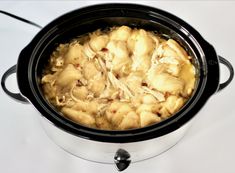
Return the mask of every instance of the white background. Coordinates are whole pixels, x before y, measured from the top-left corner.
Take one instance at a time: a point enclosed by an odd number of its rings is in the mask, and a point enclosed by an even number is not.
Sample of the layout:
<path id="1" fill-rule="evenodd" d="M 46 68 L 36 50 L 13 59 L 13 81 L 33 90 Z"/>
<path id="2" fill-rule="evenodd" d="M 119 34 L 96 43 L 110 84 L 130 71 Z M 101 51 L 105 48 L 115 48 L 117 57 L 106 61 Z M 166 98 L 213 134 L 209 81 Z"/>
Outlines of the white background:
<path id="1" fill-rule="evenodd" d="M 168 173 L 231 173 L 235 172 L 234 160 L 235 150 L 235 79 L 226 89 L 212 96 L 204 107 L 196 117 L 192 126 L 184 138 L 174 147 L 160 156 L 141 162 L 133 164 L 124 172 L 129 173 L 143 173 L 141 172 Z M 0 172 L 5 173 L 79 173 L 87 173 L 100 172 L 105 173 L 116 172 L 114 165 L 108 165 L 89 162 L 75 157 L 65 152 L 57 146 L 49 139 L 38 121 L 38 115 L 32 105 L 27 105 L 16 102 L 4 94 L 2 88 L 0 90 Z M 218 54 L 222 55 L 235 66 L 235 21 L 235 1 L 208 1 L 204 2 L 196 1 L 164 1 L 137 1 L 137 3 L 145 4 L 166 10 L 178 16 L 186 21 L 198 30 L 204 38 L 216 48 Z M 10 67 L 16 63 L 20 52 L 30 41 L 37 34 L 38 29 L 8 17 L 0 14 L 0 77 Z M 70 10 L 91 4 L 101 3 L 96 1 L 73 1 L 65 2 L 45 1 L 41 2 L 37 1 L 18 1 L 8 2 L 0 1 L 0 10 L 4 10 L 15 14 L 35 22 L 44 26 L 55 18 Z M 14 74 L 7 82 L 7 86 L 13 91 L 17 91 L 17 86 Z M 228 72 L 225 68 L 221 68 L 222 82 L 228 76 Z"/>

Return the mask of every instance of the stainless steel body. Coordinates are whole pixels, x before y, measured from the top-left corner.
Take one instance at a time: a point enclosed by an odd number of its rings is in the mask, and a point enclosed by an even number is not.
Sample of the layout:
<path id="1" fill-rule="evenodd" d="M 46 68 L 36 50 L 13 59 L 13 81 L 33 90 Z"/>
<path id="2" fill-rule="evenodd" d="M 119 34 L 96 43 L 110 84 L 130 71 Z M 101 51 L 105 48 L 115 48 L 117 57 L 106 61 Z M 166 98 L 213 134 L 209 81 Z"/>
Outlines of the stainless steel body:
<path id="1" fill-rule="evenodd" d="M 176 130 L 170 133 L 160 137 L 149 140 L 142 141 L 129 143 L 120 143 L 100 142 L 82 138 L 71 134 L 57 127 L 49 121 L 44 117 L 40 115 L 40 120 L 43 127 L 50 138 L 59 146 L 70 153 L 78 157 L 88 160 L 103 163 L 114 163 L 114 156 L 118 149 L 124 149 L 130 154 L 132 163 L 143 160 L 159 155 L 173 146 L 182 138 L 188 129 L 191 125 L 192 120 L 187 123 L 183 126 Z"/>

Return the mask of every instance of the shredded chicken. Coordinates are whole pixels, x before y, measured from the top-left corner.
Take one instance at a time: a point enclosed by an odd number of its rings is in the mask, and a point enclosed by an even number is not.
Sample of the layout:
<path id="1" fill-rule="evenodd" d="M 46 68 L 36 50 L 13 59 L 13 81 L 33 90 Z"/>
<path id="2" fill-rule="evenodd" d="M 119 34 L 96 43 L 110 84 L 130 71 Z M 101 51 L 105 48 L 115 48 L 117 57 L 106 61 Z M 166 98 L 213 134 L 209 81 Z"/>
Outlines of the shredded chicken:
<path id="1" fill-rule="evenodd" d="M 148 93 L 154 96 L 157 100 L 161 102 L 164 101 L 165 101 L 164 93 L 163 95 L 161 92 L 152 90 L 147 87 L 144 86 L 142 87 L 145 93 Z"/>
<path id="2" fill-rule="evenodd" d="M 124 92 L 125 96 L 130 97 L 130 98 L 134 96 L 133 95 L 126 85 L 119 80 L 114 76 L 112 72 L 108 72 L 108 77 L 110 81 L 115 88 L 119 88 L 120 89 Z"/>

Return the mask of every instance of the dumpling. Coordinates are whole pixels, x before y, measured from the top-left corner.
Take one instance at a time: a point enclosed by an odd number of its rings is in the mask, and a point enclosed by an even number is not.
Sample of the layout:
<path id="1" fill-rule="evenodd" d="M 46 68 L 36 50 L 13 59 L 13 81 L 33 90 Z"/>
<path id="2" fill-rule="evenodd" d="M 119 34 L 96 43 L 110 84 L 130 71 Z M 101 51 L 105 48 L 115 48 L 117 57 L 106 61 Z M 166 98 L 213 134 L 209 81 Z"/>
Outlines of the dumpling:
<path id="1" fill-rule="evenodd" d="M 128 55 L 127 45 L 126 47 L 126 42 L 122 41 L 113 40 L 109 42 L 107 46 L 108 49 L 110 53 L 111 53 L 115 56 L 113 57 L 120 58 L 124 58 L 128 57 L 129 53 Z"/>
<path id="2" fill-rule="evenodd" d="M 115 40 L 128 41 L 126 40 L 130 37 L 132 29 L 127 26 L 122 26 L 120 27 L 119 27 L 111 32 L 110 34 L 110 38 L 111 40 Z"/>
<path id="3" fill-rule="evenodd" d="M 138 128 L 139 126 L 139 116 L 133 111 L 130 112 L 126 114 L 128 115 L 125 115 L 123 119 L 118 128 L 119 129 L 121 130 L 128 129 Z"/>
<path id="4" fill-rule="evenodd" d="M 72 108 L 76 110 L 77 110 L 90 113 L 90 114 L 94 114 L 98 112 L 98 103 L 94 101 L 90 101 L 90 102 L 88 101 L 76 100 L 76 102 Z"/>
<path id="5" fill-rule="evenodd" d="M 184 95 L 187 96 L 191 95 L 194 89 L 195 83 L 196 82 L 195 75 L 196 74 L 194 66 L 191 64 L 189 60 L 188 60 L 182 65 L 182 69 L 180 73 L 180 76 L 185 82 Z"/>
<path id="6" fill-rule="evenodd" d="M 129 64 L 131 64 L 131 59 L 129 57 L 129 53 L 127 49 L 126 42 L 120 41 L 115 41 L 113 40 L 108 43 L 107 47 L 109 51 L 113 56 L 112 63 L 111 61 L 112 66 L 112 70 L 117 71 L 115 72 L 121 73 L 120 71 L 122 70 L 122 73 L 125 72 L 125 70 L 129 70 L 128 69 Z M 127 69 L 123 69 L 124 67 Z"/>
<path id="7" fill-rule="evenodd" d="M 157 113 L 159 111 L 160 107 L 160 105 L 158 104 L 142 104 L 137 108 L 136 112 L 139 114 L 141 114 L 141 112 L 148 112 Z"/>
<path id="8" fill-rule="evenodd" d="M 147 94 L 143 96 L 142 101 L 144 104 L 157 104 L 158 102 L 156 98 L 152 95 L 151 94 Z"/>
<path id="9" fill-rule="evenodd" d="M 120 107 L 121 107 L 122 103 L 117 101 L 115 101 L 111 103 L 106 110 L 105 114 L 107 119 L 107 120 L 111 122 L 114 115 Z"/>
<path id="10" fill-rule="evenodd" d="M 187 52 L 174 40 L 173 39 L 169 39 L 166 43 L 169 47 L 173 49 L 182 60 L 187 60 L 188 58 Z"/>
<path id="11" fill-rule="evenodd" d="M 103 77 L 99 78 L 98 78 L 88 81 L 88 86 L 89 90 L 93 92 L 95 96 L 99 96 L 103 91 L 105 88 L 105 81 Z"/>
<path id="12" fill-rule="evenodd" d="M 57 94 L 57 91 L 55 86 L 51 85 L 51 83 L 44 83 L 42 87 L 43 87 L 44 94 L 45 94 L 47 99 L 50 100 L 54 100 Z"/>
<path id="13" fill-rule="evenodd" d="M 55 82 L 57 75 L 56 77 L 56 73 L 54 74 L 48 74 L 44 76 L 43 76 L 41 80 L 42 84 L 47 83 L 51 83 L 52 84 L 54 80 Z"/>
<path id="14" fill-rule="evenodd" d="M 78 122 L 89 127 L 95 127 L 95 118 L 91 115 L 87 113 L 82 111 L 78 111 L 70 108 L 64 107 L 63 107 L 61 111 L 62 113 L 70 119 L 76 122 Z"/>
<path id="15" fill-rule="evenodd" d="M 171 75 L 166 73 L 162 73 L 157 75 L 153 78 L 149 79 L 149 81 L 152 87 L 161 92 L 168 92 L 173 94 L 177 94 L 184 90 L 184 82 L 182 80 Z"/>
<path id="16" fill-rule="evenodd" d="M 155 44 L 151 37 L 149 36 L 145 30 L 141 29 L 140 29 L 136 38 L 136 40 L 134 48 L 134 54 L 139 56 L 148 54 L 149 53 L 153 51 Z"/>
<path id="17" fill-rule="evenodd" d="M 162 70 L 164 70 L 161 72 L 166 72 L 178 77 L 181 70 L 181 64 L 183 63 L 178 62 L 180 61 L 173 57 L 164 57 L 160 59 L 159 62 L 158 66 L 162 66 Z"/>
<path id="18" fill-rule="evenodd" d="M 177 59 L 173 56 L 166 56 L 162 58 L 158 61 L 161 63 L 171 64 L 178 65 L 180 63 L 178 59 Z"/>
<path id="19" fill-rule="evenodd" d="M 156 123 L 161 121 L 161 118 L 159 117 L 155 114 L 147 111 L 144 111 L 140 113 L 140 126 L 143 127 Z"/>
<path id="20" fill-rule="evenodd" d="M 162 119 L 166 119 L 171 116 L 171 115 L 167 109 L 166 107 L 162 106 L 158 113 Z"/>
<path id="21" fill-rule="evenodd" d="M 141 73 L 136 72 L 132 72 L 132 73 L 128 75 L 125 82 L 128 87 L 132 92 L 133 90 L 133 93 L 137 93 L 139 90 L 140 89 L 143 78 L 143 75 L 139 74 Z"/>
<path id="22" fill-rule="evenodd" d="M 159 51 L 162 58 L 163 57 L 169 57 L 178 58 L 179 60 L 179 57 L 176 51 L 167 44 L 163 44 L 159 49 L 161 50 Z"/>
<path id="23" fill-rule="evenodd" d="M 91 48 L 94 52 L 100 51 L 102 48 L 106 47 L 107 44 L 109 40 L 109 37 L 106 35 L 101 35 L 99 36 L 94 36 L 90 39 L 89 44 Z"/>
<path id="24" fill-rule="evenodd" d="M 126 115 L 133 110 L 131 108 L 128 104 L 119 102 L 113 102 L 110 106 L 106 111 L 106 116 L 107 120 L 113 124 L 115 126 L 119 126 L 119 125 L 122 121 L 125 115 Z"/>
<path id="25" fill-rule="evenodd" d="M 99 128 L 107 130 L 111 130 L 112 128 L 112 127 L 109 122 L 105 117 L 106 116 L 99 116 L 97 115 L 95 119 L 96 121 L 96 126 Z"/>
<path id="26" fill-rule="evenodd" d="M 89 61 L 84 65 L 83 72 L 83 74 L 86 80 L 87 79 L 88 80 L 92 78 L 99 73 L 99 72 L 96 67 L 94 63 L 95 62 Z"/>
<path id="27" fill-rule="evenodd" d="M 86 99 L 87 95 L 88 95 L 88 91 L 86 87 L 84 86 L 82 86 L 78 87 L 80 86 L 75 86 L 72 91 L 73 96 L 79 99 L 83 99 L 81 100 Z"/>
<path id="28" fill-rule="evenodd" d="M 124 74 L 128 74 L 128 73 L 130 70 L 130 65 L 132 61 L 131 59 L 127 57 L 123 58 L 114 57 L 112 63 L 112 70 L 116 73 L 121 75 L 122 76 Z"/>
<path id="29" fill-rule="evenodd" d="M 171 74 L 171 75 L 176 76 L 178 77 L 180 73 L 181 69 L 181 66 L 180 65 L 172 64 L 168 64 L 166 71 Z"/>
<path id="30" fill-rule="evenodd" d="M 75 44 L 70 45 L 67 52 L 65 56 L 65 64 L 84 64 L 85 60 L 86 62 L 87 60 L 84 55 L 83 52 L 83 46 L 77 43 Z"/>
<path id="31" fill-rule="evenodd" d="M 62 70 L 64 71 L 61 71 L 57 78 L 56 83 L 57 84 L 63 87 L 70 84 L 72 82 L 80 79 L 81 77 L 82 79 L 82 75 L 81 72 L 74 67 L 74 65 L 70 64 L 69 64 Z"/>
<path id="32" fill-rule="evenodd" d="M 132 111 L 131 107 L 127 104 L 126 103 L 122 103 L 122 104 L 115 114 L 113 118 L 112 119 L 114 124 L 118 125 L 120 123 L 119 120 L 118 122 L 119 118 L 114 118 L 117 117 L 122 117 L 122 118 L 130 112 Z"/>
<path id="33" fill-rule="evenodd" d="M 148 71 L 151 65 L 151 57 L 148 55 L 135 55 L 137 56 L 133 56 L 132 60 L 133 58 L 132 70 L 135 71 L 139 71 L 145 73 Z"/>
<path id="34" fill-rule="evenodd" d="M 133 53 L 135 46 L 135 45 L 137 38 L 138 34 L 138 30 L 137 29 L 133 29 L 131 34 L 129 38 L 127 40 L 127 44 L 128 50 L 132 53 Z"/>
<path id="35" fill-rule="evenodd" d="M 172 114 L 176 112 L 182 107 L 184 103 L 184 99 L 181 97 L 179 97 L 172 95 L 168 97 L 164 103 L 161 104 L 165 107 L 166 107 L 167 110 Z"/>
<path id="36" fill-rule="evenodd" d="M 83 50 L 84 54 L 87 58 L 87 59 L 91 60 L 92 59 L 96 56 L 96 52 L 93 51 L 89 44 L 90 43 L 85 43 L 84 45 L 84 49 Z"/>

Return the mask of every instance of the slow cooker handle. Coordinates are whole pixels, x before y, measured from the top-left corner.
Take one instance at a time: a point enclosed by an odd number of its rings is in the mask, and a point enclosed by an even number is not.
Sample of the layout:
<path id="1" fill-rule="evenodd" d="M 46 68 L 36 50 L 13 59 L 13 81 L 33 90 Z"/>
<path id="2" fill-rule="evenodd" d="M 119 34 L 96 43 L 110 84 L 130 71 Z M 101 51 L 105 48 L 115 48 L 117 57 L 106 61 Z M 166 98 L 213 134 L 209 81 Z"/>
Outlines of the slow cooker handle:
<path id="1" fill-rule="evenodd" d="M 223 83 L 219 84 L 218 92 L 219 91 L 220 91 L 226 87 L 228 85 L 229 85 L 232 80 L 234 76 L 234 70 L 230 62 L 224 58 L 220 56 L 218 56 L 219 60 L 219 62 L 225 65 L 228 69 L 230 73 L 230 75 L 228 79 Z"/>
<path id="2" fill-rule="evenodd" d="M 2 88 L 7 95 L 16 100 L 22 103 L 29 103 L 29 102 L 24 96 L 19 93 L 14 93 L 8 90 L 6 87 L 5 82 L 6 84 L 6 79 L 11 75 L 14 73 L 16 73 L 16 69 L 17 69 L 16 65 L 14 65 L 6 71 L 3 75 L 1 79 L 1 84 Z"/>

